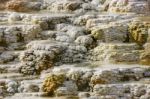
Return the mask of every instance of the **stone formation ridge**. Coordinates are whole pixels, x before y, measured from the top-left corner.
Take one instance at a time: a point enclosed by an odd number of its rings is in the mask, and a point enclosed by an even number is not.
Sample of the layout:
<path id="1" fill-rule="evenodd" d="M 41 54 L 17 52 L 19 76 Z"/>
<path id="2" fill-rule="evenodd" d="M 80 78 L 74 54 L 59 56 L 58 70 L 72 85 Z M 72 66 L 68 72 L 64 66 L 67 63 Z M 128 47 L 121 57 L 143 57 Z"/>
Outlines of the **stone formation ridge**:
<path id="1" fill-rule="evenodd" d="M 150 99 L 150 0 L 0 0 L 0 99 Z"/>

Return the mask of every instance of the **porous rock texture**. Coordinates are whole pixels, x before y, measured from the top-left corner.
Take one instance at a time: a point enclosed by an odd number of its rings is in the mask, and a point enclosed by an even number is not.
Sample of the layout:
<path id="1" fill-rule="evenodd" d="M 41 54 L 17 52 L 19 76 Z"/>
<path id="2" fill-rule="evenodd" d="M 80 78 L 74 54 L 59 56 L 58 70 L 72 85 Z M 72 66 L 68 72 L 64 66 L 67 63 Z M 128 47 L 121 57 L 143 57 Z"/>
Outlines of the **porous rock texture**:
<path id="1" fill-rule="evenodd" d="M 150 48 L 150 0 L 0 0 L 0 99 L 21 99 L 89 99 L 150 99 Z"/>
<path id="2" fill-rule="evenodd" d="M 39 2 L 34 2 L 37 0 L 2 0 L 0 1 L 1 5 L 1 9 L 5 9 L 19 12 L 24 12 L 40 10 L 41 3 Z"/>
<path id="3" fill-rule="evenodd" d="M 49 93 L 47 94 L 53 95 L 55 90 L 60 86 L 63 84 L 65 78 L 63 74 L 50 74 L 49 76 L 48 74 L 48 78 L 47 76 L 44 82 L 42 87 L 43 91 Z"/>

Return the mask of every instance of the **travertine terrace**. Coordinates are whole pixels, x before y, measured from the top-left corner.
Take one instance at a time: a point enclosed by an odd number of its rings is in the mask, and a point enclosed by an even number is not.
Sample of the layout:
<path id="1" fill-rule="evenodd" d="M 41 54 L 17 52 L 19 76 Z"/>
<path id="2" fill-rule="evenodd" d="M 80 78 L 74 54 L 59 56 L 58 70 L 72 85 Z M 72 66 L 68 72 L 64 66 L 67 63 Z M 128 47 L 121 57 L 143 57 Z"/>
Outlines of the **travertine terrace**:
<path id="1" fill-rule="evenodd" d="M 0 0 L 0 99 L 150 99 L 150 0 Z"/>

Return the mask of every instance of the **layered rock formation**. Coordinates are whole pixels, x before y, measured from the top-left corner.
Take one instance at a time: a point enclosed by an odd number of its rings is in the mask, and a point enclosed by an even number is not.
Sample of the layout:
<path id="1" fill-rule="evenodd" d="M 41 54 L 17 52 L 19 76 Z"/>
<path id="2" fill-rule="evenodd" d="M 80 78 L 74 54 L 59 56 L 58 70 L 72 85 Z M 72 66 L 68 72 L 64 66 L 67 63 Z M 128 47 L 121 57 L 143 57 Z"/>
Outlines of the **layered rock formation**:
<path id="1" fill-rule="evenodd" d="M 57 99 L 149 99 L 150 67 L 150 4 L 149 0 L 1 0 L 0 3 L 0 74 L 0 99 L 19 99 L 20 97 L 24 99 L 46 99 L 47 96 L 49 99 L 57 97 Z"/>

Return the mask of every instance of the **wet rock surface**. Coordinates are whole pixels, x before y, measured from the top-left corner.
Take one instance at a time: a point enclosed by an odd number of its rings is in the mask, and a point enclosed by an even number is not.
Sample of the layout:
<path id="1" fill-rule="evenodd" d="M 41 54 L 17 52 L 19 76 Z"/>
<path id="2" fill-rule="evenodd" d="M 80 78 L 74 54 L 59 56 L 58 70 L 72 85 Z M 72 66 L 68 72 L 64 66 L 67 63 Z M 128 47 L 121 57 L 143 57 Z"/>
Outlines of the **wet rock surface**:
<path id="1" fill-rule="evenodd" d="M 0 3 L 0 99 L 56 99 L 150 99 L 150 43 L 150 4 L 149 0 L 41 0 L 1 0 Z"/>

